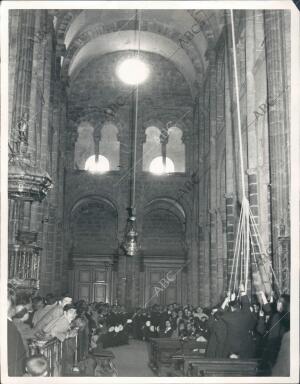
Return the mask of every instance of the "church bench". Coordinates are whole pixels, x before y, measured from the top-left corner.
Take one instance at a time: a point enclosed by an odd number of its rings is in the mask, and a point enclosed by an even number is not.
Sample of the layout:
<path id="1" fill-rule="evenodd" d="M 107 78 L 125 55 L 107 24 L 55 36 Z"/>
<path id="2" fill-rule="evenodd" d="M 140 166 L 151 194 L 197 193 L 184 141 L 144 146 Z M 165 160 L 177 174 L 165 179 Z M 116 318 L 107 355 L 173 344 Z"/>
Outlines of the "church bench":
<path id="1" fill-rule="evenodd" d="M 173 363 L 172 356 L 179 354 L 187 354 L 191 353 L 195 349 L 201 349 L 202 353 L 206 353 L 205 352 L 206 343 L 200 343 L 194 340 L 189 340 L 183 341 L 177 338 L 176 339 L 170 338 L 151 338 L 149 344 L 148 348 L 149 356 L 149 367 L 159 376 L 166 376 L 170 367 L 171 367 Z M 197 356 L 199 356 L 201 352 L 197 352 Z"/>
<path id="2" fill-rule="evenodd" d="M 180 354 L 172 356 L 173 364 L 173 369 L 169 373 L 170 376 L 194 376 L 196 377 L 203 376 L 258 376 L 258 369 L 259 359 L 237 359 L 221 358 L 223 359 L 208 358 L 191 353 L 187 355 Z M 176 366 L 176 362 L 181 362 L 180 367 Z"/>

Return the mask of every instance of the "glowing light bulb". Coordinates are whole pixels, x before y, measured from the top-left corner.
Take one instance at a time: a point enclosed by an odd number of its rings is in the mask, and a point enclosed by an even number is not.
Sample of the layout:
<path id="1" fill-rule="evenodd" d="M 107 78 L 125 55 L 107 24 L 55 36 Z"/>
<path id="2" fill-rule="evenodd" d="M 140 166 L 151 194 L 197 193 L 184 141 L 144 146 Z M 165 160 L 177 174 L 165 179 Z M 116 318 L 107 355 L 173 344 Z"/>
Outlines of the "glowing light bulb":
<path id="1" fill-rule="evenodd" d="M 117 70 L 117 74 L 120 79 L 121 80 L 125 83 L 131 85 L 136 85 L 142 83 L 148 78 L 149 74 L 149 69 L 147 65 L 142 61 L 138 58 L 128 58 L 123 61 L 118 65 Z"/>

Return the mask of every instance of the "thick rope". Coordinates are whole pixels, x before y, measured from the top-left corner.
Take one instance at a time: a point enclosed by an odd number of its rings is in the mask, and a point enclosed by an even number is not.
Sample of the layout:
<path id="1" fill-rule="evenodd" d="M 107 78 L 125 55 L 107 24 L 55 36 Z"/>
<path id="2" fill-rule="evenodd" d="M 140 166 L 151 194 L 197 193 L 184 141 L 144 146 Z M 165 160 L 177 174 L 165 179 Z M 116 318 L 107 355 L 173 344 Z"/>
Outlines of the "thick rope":
<path id="1" fill-rule="evenodd" d="M 256 224 L 255 219 L 250 209 L 250 219 L 252 222 L 256 236 L 259 238 L 259 241 L 257 241 L 259 249 L 259 253 L 262 255 L 263 254 L 267 255 L 267 253 L 265 247 L 258 229 L 257 222 Z M 281 291 L 279 283 L 274 270 L 270 262 L 270 269 L 274 279 L 274 281 L 277 286 L 279 292 L 281 295 Z M 262 262 L 263 267 L 266 274 L 268 277 L 267 271 L 266 271 L 264 262 Z M 261 243 L 263 248 L 262 250 L 261 248 Z"/>
<path id="2" fill-rule="evenodd" d="M 237 279 L 237 275 L 239 260 L 241 258 L 237 257 L 240 255 L 240 250 L 242 234 L 242 228 L 243 210 L 243 205 L 241 208 L 241 213 L 239 223 L 240 228 L 239 231 L 238 245 L 237 250 L 236 265 L 234 281 L 234 292 L 236 288 Z"/>
<path id="3" fill-rule="evenodd" d="M 244 261 L 241 257 L 241 274 L 240 278 L 242 278 L 243 267 L 245 264 L 246 252 L 249 252 L 249 248 L 248 243 L 249 239 L 245 238 L 245 233 L 248 234 L 247 228 L 249 220 L 249 204 L 246 196 L 244 174 L 244 165 L 243 152 L 242 133 L 241 124 L 240 107 L 240 103 L 239 88 L 237 68 L 236 49 L 236 44 L 234 23 L 233 10 L 230 10 L 231 16 L 232 40 L 233 51 L 234 71 L 236 102 L 238 129 L 239 146 L 240 164 L 241 175 L 242 191 L 243 196 L 241 214 L 239 224 L 241 224 L 241 238 L 236 240 L 243 242 L 238 247 L 239 251 L 242 244 L 242 249 Z M 237 272 L 239 257 L 238 258 L 236 269 L 234 287 L 236 286 Z M 248 273 L 245 276 L 245 285 L 247 285 Z M 249 260 L 249 256 L 247 253 L 247 260 Z"/>
<path id="4" fill-rule="evenodd" d="M 233 10 L 230 10 L 231 14 L 232 39 L 233 47 L 234 72 L 235 82 L 236 98 L 238 126 L 238 132 L 239 142 L 240 152 L 239 150 L 240 155 L 241 175 L 242 189 L 243 197 L 245 197 L 246 196 L 245 191 L 244 170 L 243 152 L 242 139 L 241 125 L 240 108 L 240 104 L 239 87 L 237 70 L 236 49 L 235 32 L 234 27 L 234 23 Z"/>
<path id="5" fill-rule="evenodd" d="M 234 286 L 234 290 L 237 282 L 237 275 L 239 260 L 240 258 L 240 281 L 245 281 L 245 290 L 247 290 L 249 275 L 250 249 L 252 244 L 250 245 L 253 241 L 253 237 L 251 233 L 250 221 L 253 217 L 248 200 L 246 196 L 244 173 L 244 166 L 242 134 L 241 123 L 240 104 L 239 87 L 237 65 L 236 43 L 233 10 L 230 10 L 231 19 L 232 41 L 235 86 L 238 134 L 239 145 L 240 167 L 241 175 L 242 193 L 243 195 L 242 206 L 239 220 L 237 237 L 232 268 L 229 285 L 229 289 L 231 289 L 232 280 L 234 267 L 235 267 Z M 257 238 L 259 239 L 258 244 L 260 255 L 261 251 L 260 242 L 262 242 L 255 220 L 253 226 Z M 272 265 L 271 268 L 275 281 L 279 289 L 278 281 L 273 270 Z M 252 245 L 255 261 L 257 262 L 254 248 Z M 264 262 L 263 267 L 265 271 Z"/>
<path id="6" fill-rule="evenodd" d="M 136 87 L 135 108 L 135 112 L 134 133 L 134 147 L 133 168 L 133 179 L 132 192 L 132 196 L 131 207 L 135 208 L 136 188 L 136 171 L 137 159 L 136 161 L 137 155 L 137 137 L 138 117 L 138 113 L 139 91 L 139 84 L 138 79 L 137 77 Z M 140 54 L 140 39 L 141 17 L 141 10 L 139 10 L 138 27 L 138 42 L 137 57 L 139 60 Z"/>
<path id="7" fill-rule="evenodd" d="M 255 252 L 254 243 L 253 236 L 250 231 L 251 243 L 253 254 L 254 261 L 256 265 L 258 273 L 260 273 L 258 262 L 256 257 Z M 267 288 L 263 279 L 261 279 L 265 289 L 265 293 L 267 290 Z"/>
<path id="8" fill-rule="evenodd" d="M 234 269 L 235 262 L 236 258 L 238 245 L 238 241 L 236 241 L 235 245 L 233 261 L 231 271 L 229 285 L 229 291 L 231 290 L 232 280 Z M 237 239 L 239 238 L 240 234 L 240 220 L 242 219 L 239 219 L 238 231 L 237 235 Z"/>
<path id="9" fill-rule="evenodd" d="M 248 277 L 249 266 L 250 254 L 250 243 L 249 245 L 250 237 L 250 225 L 249 223 L 250 209 L 248 200 L 245 201 L 246 207 L 246 215 L 247 219 L 246 224 L 246 233 L 245 252 L 244 256 L 245 258 L 245 290 L 247 293 Z"/>

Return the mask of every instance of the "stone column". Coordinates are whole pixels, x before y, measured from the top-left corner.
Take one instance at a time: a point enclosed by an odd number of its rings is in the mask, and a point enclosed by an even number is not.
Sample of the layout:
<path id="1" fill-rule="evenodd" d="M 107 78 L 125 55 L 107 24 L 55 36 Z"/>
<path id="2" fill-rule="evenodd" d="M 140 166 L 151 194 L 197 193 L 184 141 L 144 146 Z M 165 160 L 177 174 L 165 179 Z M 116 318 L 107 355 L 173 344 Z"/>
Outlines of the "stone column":
<path id="1" fill-rule="evenodd" d="M 232 49 L 228 48 L 232 45 L 230 37 L 231 37 L 231 32 L 227 28 L 227 34 L 225 58 L 225 124 L 226 156 L 225 160 L 226 164 L 226 192 L 225 196 L 226 202 L 226 229 L 227 251 L 227 282 L 229 284 L 233 261 L 235 238 L 235 231 L 236 227 L 235 223 L 236 213 L 236 187 L 235 160 L 233 138 L 233 121 L 232 116 L 233 106 L 232 99 L 234 95 L 232 85 L 234 80 L 232 77 Z M 229 28 L 231 22 L 226 12 L 225 16 L 228 27 Z"/>
<path id="2" fill-rule="evenodd" d="M 209 94 L 208 79 L 203 83 L 202 90 L 199 96 L 199 111 L 201 117 L 199 123 L 199 173 L 199 211 L 198 228 L 199 250 L 199 304 L 203 306 L 210 306 L 210 288 L 209 257 L 209 247 L 207 223 L 208 195 L 208 166 L 206 156 L 207 149 L 205 140 L 209 126 L 208 122 L 209 110 L 208 106 Z"/>
<path id="3" fill-rule="evenodd" d="M 209 230 L 210 252 L 210 282 L 211 304 L 214 305 L 218 299 L 217 296 L 217 288 L 218 284 L 217 277 L 217 264 L 218 260 L 217 255 L 217 225 L 216 221 L 217 195 L 216 191 L 217 187 L 216 183 L 217 175 L 216 145 L 217 107 L 217 73 L 216 52 L 214 49 L 210 49 L 205 53 L 209 61 L 209 67 L 208 71 L 209 75 L 209 144 L 210 151 L 209 152 L 210 175 L 209 182 L 210 186 L 209 207 L 209 215 L 210 225 Z"/>
<path id="4" fill-rule="evenodd" d="M 53 48 L 53 39 L 52 35 L 53 31 L 53 27 L 52 22 L 53 16 L 49 16 L 46 12 L 45 19 L 45 25 L 46 31 L 44 51 L 44 65 L 43 90 L 43 98 L 44 102 L 42 111 L 41 128 L 41 143 L 40 166 L 41 168 L 50 172 L 48 159 L 49 155 L 48 141 L 49 131 L 49 123 L 52 105 L 51 106 L 50 94 L 52 75 L 52 68 L 54 51 Z"/>
<path id="5" fill-rule="evenodd" d="M 35 14 L 35 10 L 18 10 L 18 26 L 16 40 L 16 51 L 15 78 L 14 84 L 10 85 L 14 87 L 13 93 L 12 108 L 11 126 L 12 140 L 12 147 L 17 151 L 17 143 L 19 140 L 19 125 L 22 120 L 27 123 L 30 117 L 30 110 L 29 106 L 32 72 L 32 59 L 34 39 Z"/>
<path id="6" fill-rule="evenodd" d="M 9 114 L 9 118 L 8 137 L 11 138 L 12 122 L 12 114 L 14 103 L 15 89 L 15 83 L 17 79 L 16 69 L 18 53 L 19 46 L 18 45 L 19 40 L 18 39 L 18 33 L 20 30 L 19 22 L 20 18 L 20 10 L 10 10 L 9 13 L 9 65 L 8 69 L 9 79 L 9 102 L 8 106 Z"/>
<path id="7" fill-rule="evenodd" d="M 218 278 L 217 289 L 218 298 L 223 295 L 227 285 L 226 272 L 224 268 L 226 269 L 226 263 L 227 259 L 226 254 L 226 206 L 225 202 L 226 182 L 226 141 L 225 118 L 225 48 L 225 36 L 223 35 L 218 45 L 216 62 L 217 68 L 217 79 L 216 90 L 217 94 L 216 117 L 217 148 L 216 153 L 217 169 L 216 192 L 217 214 L 217 224 L 216 228 L 217 232 L 217 274 Z"/>
<path id="8" fill-rule="evenodd" d="M 31 155 L 32 160 L 36 162 L 40 155 L 40 142 L 41 120 L 42 109 L 44 104 L 43 91 L 43 51 L 45 42 L 44 21 L 44 17 L 45 11 L 41 10 L 35 10 L 35 32 L 33 42 L 32 65 L 31 90 L 30 95 L 30 122 L 28 138 L 28 149 Z"/>
<path id="9" fill-rule="evenodd" d="M 268 109 L 269 133 L 269 143 L 271 182 L 271 205 L 272 229 L 273 261 L 276 275 L 280 276 L 281 270 L 278 250 L 280 231 L 281 222 L 289 232 L 289 189 L 290 181 L 288 161 L 288 150 L 289 148 L 288 137 L 290 130 L 288 118 L 285 110 L 287 106 L 285 102 L 285 99 L 290 91 L 288 80 L 285 75 L 286 71 L 286 58 L 284 55 L 285 40 L 283 38 L 283 22 L 284 12 L 280 10 L 266 10 L 264 13 L 265 27 L 265 42 L 267 73 L 267 82 L 268 98 L 269 102 L 276 99 L 276 107 Z"/>
<path id="10" fill-rule="evenodd" d="M 246 60 L 247 102 L 247 144 L 247 148 L 248 178 L 248 197 L 251 211 L 252 211 L 256 225 L 260 228 L 259 217 L 258 184 L 257 170 L 258 152 L 257 124 L 253 122 L 253 113 L 256 109 L 255 101 L 255 83 L 253 74 L 255 62 L 255 48 L 254 44 L 255 28 L 255 11 L 249 10 L 247 11 L 246 24 Z M 255 235 L 255 226 L 250 224 L 250 229 L 252 236 L 250 239 L 252 246 L 250 249 L 252 263 L 248 271 L 249 275 L 248 285 L 248 289 L 251 289 L 251 271 L 256 271 L 257 267 L 256 262 L 260 262 L 259 246 L 260 242 L 259 237 Z"/>
<path id="11" fill-rule="evenodd" d="M 191 147 L 193 155 L 193 159 L 192 166 L 195 171 L 191 174 L 190 178 L 193 184 L 193 188 L 192 192 L 193 196 L 193 213 L 191 219 L 192 219 L 189 232 L 191 233 L 191 245 L 190 250 L 191 258 L 191 262 L 188 266 L 191 270 L 192 294 L 192 298 L 191 303 L 194 305 L 199 305 L 199 241 L 198 237 L 199 219 L 199 215 L 197 214 L 199 211 L 199 184 L 200 178 L 199 171 L 200 173 L 199 152 L 199 127 L 200 121 L 199 106 L 199 102 L 198 97 L 194 104 L 194 114 L 193 129 L 192 134 L 193 140 L 189 140 L 189 144 Z"/>

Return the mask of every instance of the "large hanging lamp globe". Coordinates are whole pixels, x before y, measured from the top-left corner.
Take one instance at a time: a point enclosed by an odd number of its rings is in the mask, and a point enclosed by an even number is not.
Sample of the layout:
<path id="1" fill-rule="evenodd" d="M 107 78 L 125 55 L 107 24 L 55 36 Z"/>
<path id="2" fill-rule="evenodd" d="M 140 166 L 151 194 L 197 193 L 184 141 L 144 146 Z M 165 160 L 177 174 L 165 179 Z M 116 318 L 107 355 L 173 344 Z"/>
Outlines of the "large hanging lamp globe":
<path id="1" fill-rule="evenodd" d="M 149 67 L 141 60 L 137 57 L 131 57 L 133 58 L 128 58 L 121 62 L 117 67 L 117 74 L 120 80 L 127 84 L 132 85 L 137 85 L 142 83 L 148 78 L 149 74 Z"/>

